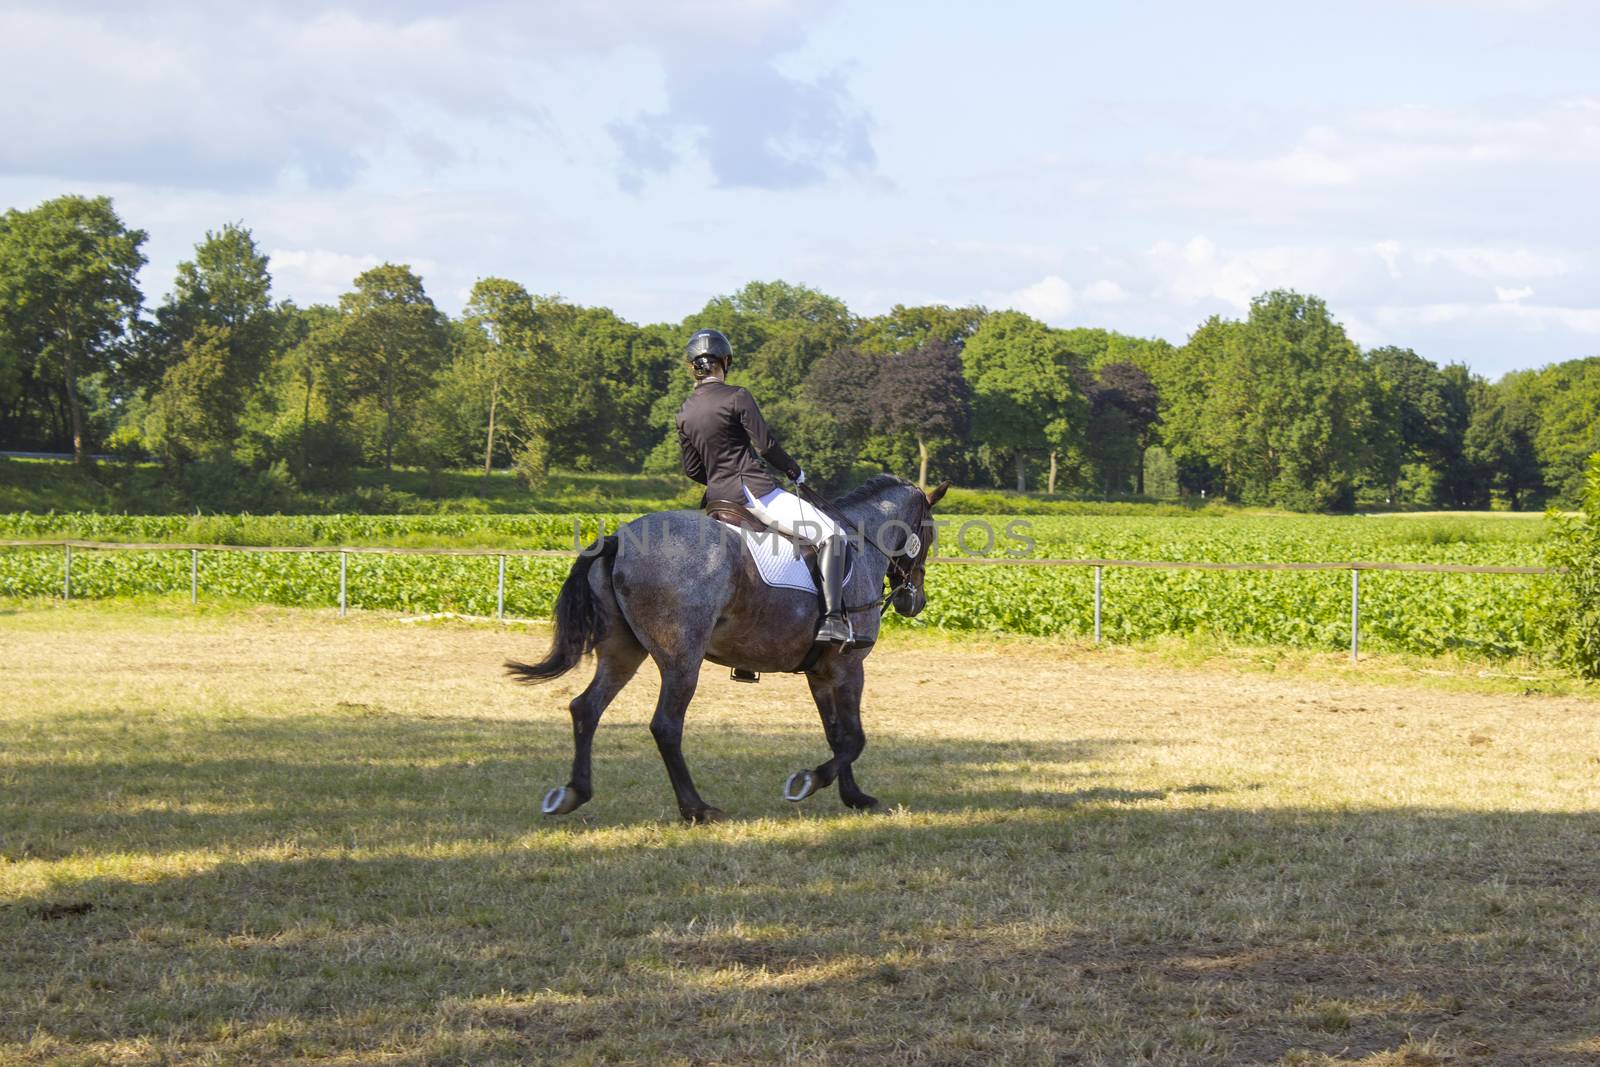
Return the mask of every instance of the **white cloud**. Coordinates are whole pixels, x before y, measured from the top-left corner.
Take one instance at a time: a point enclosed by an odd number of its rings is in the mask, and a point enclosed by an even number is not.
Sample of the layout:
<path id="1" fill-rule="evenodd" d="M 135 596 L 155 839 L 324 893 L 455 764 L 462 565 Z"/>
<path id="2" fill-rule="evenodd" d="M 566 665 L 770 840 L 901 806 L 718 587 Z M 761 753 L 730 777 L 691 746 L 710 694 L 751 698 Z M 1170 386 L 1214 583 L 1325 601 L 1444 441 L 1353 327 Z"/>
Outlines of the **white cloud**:
<path id="1" fill-rule="evenodd" d="M 619 152 L 634 179 L 669 169 L 683 156 L 701 157 L 721 184 L 768 187 L 808 184 L 840 172 L 870 172 L 876 163 L 870 114 L 852 98 L 838 69 L 807 75 L 781 71 L 780 61 L 804 43 L 818 9 L 797 3 L 715 0 L 670 5 L 630 0 L 561 5 L 509 5 L 477 0 L 447 6 L 318 0 L 280 5 L 139 3 L 74 8 L 35 1 L 0 7 L 0 97 L 12 103 L 0 149 L 0 174 L 144 182 L 194 189 L 270 189 L 282 183 L 341 188 L 391 160 L 424 171 L 473 160 L 491 130 L 496 145 L 537 132 L 540 147 L 607 151 L 611 165 Z M 546 108 L 575 94 L 590 96 L 588 120 L 560 130 Z M 598 77 L 598 60 L 632 49 L 624 78 Z M 651 110 L 641 65 L 661 76 L 663 108 Z M 609 113 L 614 142 L 601 142 Z"/>
<path id="2" fill-rule="evenodd" d="M 1268 289 L 1295 286 L 1315 288 L 1306 284 L 1313 276 L 1317 252 L 1276 247 L 1263 247 L 1224 253 L 1206 236 L 1197 236 L 1180 245 L 1171 241 L 1158 241 L 1147 253 L 1146 260 L 1156 279 L 1159 292 L 1168 298 L 1189 305 L 1217 301 L 1243 311 L 1253 297 Z"/>
<path id="3" fill-rule="evenodd" d="M 1379 325 L 1392 328 L 1431 327 L 1454 324 L 1485 328 L 1515 327 L 1520 333 L 1559 330 L 1588 335 L 1600 335 L 1600 308 L 1567 307 L 1506 302 L 1472 304 L 1459 302 L 1408 306 L 1383 306 L 1374 310 Z"/>
<path id="4" fill-rule="evenodd" d="M 1263 168 L 1266 172 L 1292 184 L 1315 186 L 1343 185 L 1352 181 L 1358 173 L 1352 166 L 1323 152 L 1304 148 L 1299 148 L 1283 156 L 1265 161 Z"/>
<path id="5" fill-rule="evenodd" d="M 275 280 L 275 289 L 294 294 L 302 301 L 330 302 L 349 289 L 354 278 L 366 270 L 378 265 L 383 260 L 373 255 L 353 255 L 325 249 L 273 249 L 269 251 L 269 264 Z"/>
<path id="6" fill-rule="evenodd" d="M 332 302 L 352 288 L 353 280 L 361 273 L 386 261 L 383 257 L 370 254 L 351 254 L 320 248 L 306 249 L 271 249 L 268 254 L 275 289 L 294 296 L 299 302 Z M 427 258 L 412 258 L 402 261 L 426 281 L 438 269 L 438 264 Z"/>
<path id="7" fill-rule="evenodd" d="M 1494 290 L 1499 301 L 1511 303 L 1519 302 L 1533 295 L 1534 289 L 1530 287 L 1510 288 L 1496 286 Z"/>
<path id="8" fill-rule="evenodd" d="M 1561 256 L 1535 252 L 1525 248 L 1466 247 L 1462 248 L 1440 248 L 1419 250 L 1413 254 L 1417 262 L 1426 265 L 1441 263 L 1472 277 L 1488 279 L 1509 279 L 1552 278 L 1569 272 L 1571 265 Z"/>
<path id="9" fill-rule="evenodd" d="M 1077 306 L 1077 298 L 1071 285 L 1060 276 L 1050 275 L 1031 285 L 1000 298 L 996 303 L 1003 307 L 1012 308 L 1048 322 L 1059 320 L 1071 312 Z"/>
<path id="10" fill-rule="evenodd" d="M 1082 297 L 1086 302 L 1099 304 L 1116 303 L 1128 299 L 1128 294 L 1117 282 L 1107 279 L 1101 279 L 1090 284 L 1083 290 Z"/>
<path id="11" fill-rule="evenodd" d="M 1398 262 L 1402 247 L 1399 241 L 1392 240 L 1379 241 L 1372 249 L 1383 261 L 1391 278 L 1396 279 L 1400 277 Z"/>

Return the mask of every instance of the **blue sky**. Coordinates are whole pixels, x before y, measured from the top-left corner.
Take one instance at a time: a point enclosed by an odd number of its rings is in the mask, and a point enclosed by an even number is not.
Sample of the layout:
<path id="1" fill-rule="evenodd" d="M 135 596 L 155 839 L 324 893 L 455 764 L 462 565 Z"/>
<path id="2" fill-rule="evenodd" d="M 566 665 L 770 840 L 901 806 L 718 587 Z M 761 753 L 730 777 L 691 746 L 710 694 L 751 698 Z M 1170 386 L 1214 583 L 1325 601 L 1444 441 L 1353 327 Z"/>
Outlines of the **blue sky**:
<path id="1" fill-rule="evenodd" d="M 173 268 L 207 229 L 242 220 L 272 255 L 276 295 L 306 302 L 335 299 L 359 270 L 385 259 L 413 263 L 442 307 L 455 312 L 477 276 L 497 274 L 641 321 L 676 320 L 750 279 L 783 278 L 834 292 L 863 314 L 923 301 L 1020 308 L 1057 325 L 1098 325 L 1180 341 L 1209 314 L 1240 315 L 1255 292 L 1284 285 L 1320 294 L 1361 344 L 1404 344 L 1437 361 L 1461 360 L 1487 375 L 1600 352 L 1600 4 L 1551 0 L 1398 0 L 1321 5 L 1247 2 L 1083 4 L 609 0 L 593 3 L 113 3 L 0 3 L 0 206 L 27 206 L 64 191 L 111 194 L 127 222 L 150 231 L 146 292 L 154 300 L 170 288 Z"/>

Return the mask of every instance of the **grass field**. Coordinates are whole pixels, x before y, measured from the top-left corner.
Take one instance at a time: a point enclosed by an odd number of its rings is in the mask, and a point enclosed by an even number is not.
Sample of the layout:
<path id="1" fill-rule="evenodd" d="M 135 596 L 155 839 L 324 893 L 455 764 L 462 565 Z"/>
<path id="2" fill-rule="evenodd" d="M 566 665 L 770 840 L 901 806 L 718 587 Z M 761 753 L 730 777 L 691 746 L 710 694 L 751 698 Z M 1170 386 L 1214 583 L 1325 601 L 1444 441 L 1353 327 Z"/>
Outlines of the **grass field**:
<path id="1" fill-rule="evenodd" d="M 777 797 L 785 775 L 826 752 L 801 680 L 784 676 L 741 687 L 709 668 L 690 716 L 686 752 L 705 795 L 734 818 L 711 828 L 681 827 L 647 729 L 654 678 L 642 676 L 610 710 L 597 742 L 596 800 L 561 823 L 534 814 L 541 790 L 564 779 L 571 741 L 564 705 L 583 677 L 528 691 L 500 680 L 498 661 L 542 646 L 540 631 L 334 618 L 327 612 L 140 604 L 52 606 L 0 603 L 0 1058 L 5 1063 L 985 1063 L 1578 1064 L 1600 1060 L 1600 786 L 1600 701 L 1578 686 L 1562 696 L 1520 695 L 1542 681 L 1379 659 L 1350 672 L 1314 655 L 1188 657 L 1041 640 L 965 642 L 895 634 L 870 659 L 862 784 L 898 809 L 886 818 L 846 814 L 830 791 L 794 807 Z"/>

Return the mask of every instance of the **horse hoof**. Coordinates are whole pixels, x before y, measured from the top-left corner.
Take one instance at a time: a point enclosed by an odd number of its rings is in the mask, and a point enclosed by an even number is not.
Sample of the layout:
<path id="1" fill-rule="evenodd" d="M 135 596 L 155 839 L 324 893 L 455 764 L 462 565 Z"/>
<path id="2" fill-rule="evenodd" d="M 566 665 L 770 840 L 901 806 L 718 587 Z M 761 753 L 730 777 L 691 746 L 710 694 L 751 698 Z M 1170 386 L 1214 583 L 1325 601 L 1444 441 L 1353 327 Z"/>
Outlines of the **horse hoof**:
<path id="1" fill-rule="evenodd" d="M 574 791 L 565 786 L 559 786 L 549 790 L 542 801 L 541 808 L 542 813 L 547 816 L 562 815 L 570 813 L 583 803 L 583 799 Z"/>
<path id="2" fill-rule="evenodd" d="M 691 824 L 708 824 L 720 822 L 726 819 L 725 813 L 720 809 L 709 806 L 695 812 L 685 812 L 683 816 L 685 820 Z"/>
<path id="3" fill-rule="evenodd" d="M 810 770 L 799 770 L 790 775 L 785 784 L 783 791 L 783 799 L 792 802 L 798 802 L 807 798 L 816 791 L 816 781 L 814 773 Z"/>

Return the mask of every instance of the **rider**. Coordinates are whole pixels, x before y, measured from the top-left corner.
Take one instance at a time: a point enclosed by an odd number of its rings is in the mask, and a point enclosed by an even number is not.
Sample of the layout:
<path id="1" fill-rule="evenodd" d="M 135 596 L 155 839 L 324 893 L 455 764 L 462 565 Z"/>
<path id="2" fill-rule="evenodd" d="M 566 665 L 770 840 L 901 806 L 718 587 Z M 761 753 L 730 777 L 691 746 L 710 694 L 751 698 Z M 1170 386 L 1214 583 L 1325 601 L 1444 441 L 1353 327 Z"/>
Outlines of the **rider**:
<path id="1" fill-rule="evenodd" d="M 817 541 L 824 610 L 815 641 L 846 646 L 854 637 L 843 607 L 846 535 L 830 517 L 779 487 L 758 456 L 799 485 L 804 483 L 804 472 L 776 440 L 748 390 L 724 382 L 732 360 L 731 344 L 719 330 L 697 330 L 687 342 L 686 357 L 697 381 L 693 391 L 677 413 L 677 432 L 685 475 L 707 486 L 706 500 L 738 502 L 760 521 L 786 535 Z"/>

